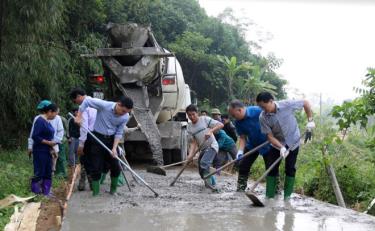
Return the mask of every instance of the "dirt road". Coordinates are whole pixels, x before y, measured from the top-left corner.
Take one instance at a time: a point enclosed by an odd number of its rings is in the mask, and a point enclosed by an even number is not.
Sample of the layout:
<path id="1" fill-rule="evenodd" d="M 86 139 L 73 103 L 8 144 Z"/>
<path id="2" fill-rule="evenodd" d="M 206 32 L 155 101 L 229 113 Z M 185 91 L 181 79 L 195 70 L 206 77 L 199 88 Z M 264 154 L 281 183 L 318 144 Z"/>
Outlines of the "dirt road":
<path id="1" fill-rule="evenodd" d="M 204 187 L 203 183 L 195 169 L 189 169 L 183 173 L 181 177 L 174 187 L 168 187 L 178 170 L 168 170 L 168 176 L 157 176 L 138 169 L 137 172 L 161 195 L 156 199 L 146 187 L 135 184 L 133 192 L 129 192 L 126 186 L 120 188 L 118 196 L 112 196 L 104 191 L 109 189 L 108 181 L 101 189 L 101 196 L 93 199 L 89 192 L 75 192 L 69 204 L 67 215 L 64 221 L 62 230 L 68 231 L 125 230 L 164 230 L 178 231 L 183 230 L 267 230 L 352 230 L 375 230 L 375 217 L 370 216 L 346 209 L 294 194 L 290 202 L 286 203 L 280 198 L 269 201 L 267 206 L 263 208 L 252 207 L 250 202 L 244 194 L 235 192 L 235 177 L 222 176 L 218 177 L 218 184 L 221 189 L 221 193 L 213 193 Z M 258 192 L 263 195 L 261 186 Z"/>

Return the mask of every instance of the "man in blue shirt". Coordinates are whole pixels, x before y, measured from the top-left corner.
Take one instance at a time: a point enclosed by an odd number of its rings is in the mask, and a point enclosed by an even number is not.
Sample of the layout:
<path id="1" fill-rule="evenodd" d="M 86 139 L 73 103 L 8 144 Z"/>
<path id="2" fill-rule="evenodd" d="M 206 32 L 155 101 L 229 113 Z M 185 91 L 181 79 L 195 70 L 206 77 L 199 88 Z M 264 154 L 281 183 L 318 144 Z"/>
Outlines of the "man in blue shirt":
<path id="1" fill-rule="evenodd" d="M 86 96 L 79 108 L 79 111 L 76 118 L 76 123 L 81 124 L 82 118 L 82 113 L 89 107 L 96 109 L 97 113 L 94 128 L 94 135 L 101 140 L 108 148 L 112 150 L 112 157 L 99 143 L 94 140 L 90 142 L 91 146 L 90 157 L 91 169 L 93 196 L 99 195 L 99 183 L 101 175 L 106 165 L 110 166 L 111 176 L 111 194 L 115 193 L 117 189 L 118 181 L 121 170 L 117 157 L 117 147 L 123 135 L 124 128 L 129 118 L 129 113 L 133 107 L 133 100 L 122 95 L 117 102 L 112 102 Z M 87 139 L 93 139 L 90 135 Z"/>
<path id="2" fill-rule="evenodd" d="M 247 182 L 250 171 L 252 165 L 260 154 L 263 156 L 268 154 L 270 148 L 269 145 L 262 147 L 258 151 L 243 159 L 241 159 L 243 154 L 254 148 L 267 141 L 267 139 L 265 135 L 261 133 L 259 121 L 259 116 L 262 110 L 257 106 L 250 106 L 246 107 L 241 101 L 237 100 L 233 100 L 229 106 L 229 114 L 236 119 L 235 123 L 236 130 L 239 137 L 239 147 L 237 155 L 237 159 L 240 159 L 239 166 L 239 172 L 237 186 L 237 191 L 244 191 L 247 186 Z M 276 182 L 271 182 L 267 179 L 267 189 L 276 186 Z M 267 193 L 270 190 L 266 190 Z"/>

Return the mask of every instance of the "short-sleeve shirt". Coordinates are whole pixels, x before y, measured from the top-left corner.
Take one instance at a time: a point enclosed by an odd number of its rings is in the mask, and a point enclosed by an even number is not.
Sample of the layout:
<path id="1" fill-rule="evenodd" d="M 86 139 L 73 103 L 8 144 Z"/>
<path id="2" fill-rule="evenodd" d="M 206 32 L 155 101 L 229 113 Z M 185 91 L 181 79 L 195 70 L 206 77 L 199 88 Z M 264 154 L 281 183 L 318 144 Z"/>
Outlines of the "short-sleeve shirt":
<path id="1" fill-rule="evenodd" d="M 303 100 L 285 100 L 281 101 L 275 102 L 276 106 L 276 113 L 270 113 L 262 112 L 259 119 L 260 121 L 262 133 L 267 134 L 272 133 L 275 138 L 281 143 L 291 148 L 296 145 L 293 150 L 299 146 L 300 134 L 297 121 L 294 112 L 303 108 L 304 102 Z"/>
<path id="2" fill-rule="evenodd" d="M 194 124 L 190 122 L 188 125 L 188 132 L 196 141 L 198 145 L 200 151 L 201 151 L 209 147 L 211 147 L 218 152 L 219 148 L 218 144 L 213 134 L 210 138 L 206 140 L 205 135 L 210 127 L 211 129 L 221 122 L 219 122 L 207 116 L 200 116 L 197 122 Z"/>
<path id="3" fill-rule="evenodd" d="M 259 115 L 260 115 L 262 111 L 260 107 L 256 106 L 250 106 L 246 108 L 246 110 L 245 117 L 241 120 L 236 120 L 234 124 L 236 128 L 237 134 L 240 136 L 246 136 L 246 148 L 250 150 L 254 148 L 267 141 L 267 139 L 266 135 L 261 132 L 261 130 L 259 120 Z M 259 153 L 263 155 L 269 152 L 270 147 L 271 146 L 267 145 L 259 149 Z"/>

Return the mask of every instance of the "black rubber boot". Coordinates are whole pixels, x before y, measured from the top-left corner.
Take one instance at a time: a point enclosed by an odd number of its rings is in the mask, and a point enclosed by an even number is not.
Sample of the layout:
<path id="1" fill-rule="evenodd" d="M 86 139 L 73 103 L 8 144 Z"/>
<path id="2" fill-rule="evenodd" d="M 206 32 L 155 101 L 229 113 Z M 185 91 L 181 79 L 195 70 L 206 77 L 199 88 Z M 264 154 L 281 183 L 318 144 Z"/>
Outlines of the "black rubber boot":
<path id="1" fill-rule="evenodd" d="M 238 175 L 237 186 L 237 192 L 244 192 L 246 190 L 247 186 L 248 176 L 240 175 Z"/>

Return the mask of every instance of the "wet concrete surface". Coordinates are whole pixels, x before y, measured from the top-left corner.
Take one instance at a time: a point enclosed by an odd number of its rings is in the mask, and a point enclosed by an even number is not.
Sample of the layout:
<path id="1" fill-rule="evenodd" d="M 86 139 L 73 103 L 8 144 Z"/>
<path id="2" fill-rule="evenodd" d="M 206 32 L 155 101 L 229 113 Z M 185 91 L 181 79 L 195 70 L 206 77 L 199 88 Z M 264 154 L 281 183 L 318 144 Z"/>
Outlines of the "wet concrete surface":
<path id="1" fill-rule="evenodd" d="M 218 193 L 214 193 L 204 187 L 203 181 L 199 177 L 196 169 L 187 169 L 173 187 L 168 186 L 178 172 L 178 168 L 167 171 L 168 176 L 160 176 L 149 173 L 141 169 L 135 169 L 160 195 L 157 199 L 149 189 L 131 180 L 134 185 L 130 193 L 126 186 L 120 187 L 116 196 L 112 196 L 104 191 L 109 190 L 109 181 L 102 186 L 100 196 L 93 198 L 89 191 L 81 192 L 75 192 L 69 203 L 67 215 L 64 220 L 62 230 L 69 231 L 87 230 L 91 231 L 102 230 L 171 230 L 175 231 L 200 230 L 257 230 L 261 231 L 276 230 L 303 230 L 307 231 L 318 230 L 371 230 L 375 230 L 375 217 L 359 213 L 349 209 L 345 209 L 295 194 L 289 202 L 284 202 L 281 195 L 277 199 L 265 201 L 266 207 L 260 208 L 252 206 L 250 200 L 242 193 L 235 192 L 236 184 L 236 177 L 224 176 L 218 176 L 218 187 L 222 190 Z M 263 187 L 259 185 L 257 193 L 264 199 Z M 132 179 L 127 173 L 127 179 Z"/>

